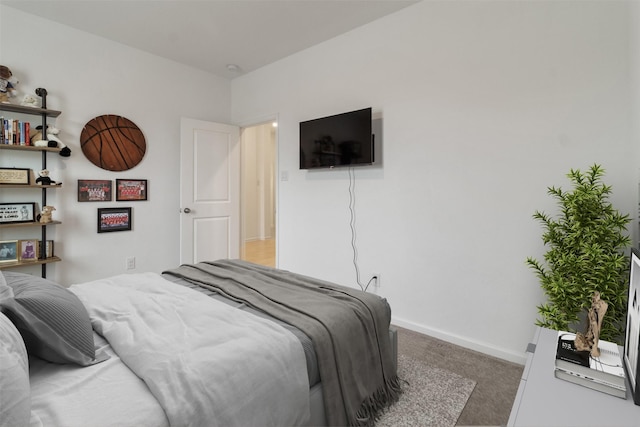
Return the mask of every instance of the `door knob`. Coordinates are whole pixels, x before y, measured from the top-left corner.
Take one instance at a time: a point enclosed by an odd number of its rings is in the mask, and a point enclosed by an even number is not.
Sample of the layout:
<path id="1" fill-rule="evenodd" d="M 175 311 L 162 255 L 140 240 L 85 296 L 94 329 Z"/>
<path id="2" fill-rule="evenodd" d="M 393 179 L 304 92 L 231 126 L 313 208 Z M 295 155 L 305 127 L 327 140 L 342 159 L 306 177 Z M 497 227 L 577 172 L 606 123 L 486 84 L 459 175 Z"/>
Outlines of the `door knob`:
<path id="1" fill-rule="evenodd" d="M 190 208 L 185 208 L 184 207 L 183 212 L 188 214 L 189 212 L 190 214 L 191 210 Z"/>

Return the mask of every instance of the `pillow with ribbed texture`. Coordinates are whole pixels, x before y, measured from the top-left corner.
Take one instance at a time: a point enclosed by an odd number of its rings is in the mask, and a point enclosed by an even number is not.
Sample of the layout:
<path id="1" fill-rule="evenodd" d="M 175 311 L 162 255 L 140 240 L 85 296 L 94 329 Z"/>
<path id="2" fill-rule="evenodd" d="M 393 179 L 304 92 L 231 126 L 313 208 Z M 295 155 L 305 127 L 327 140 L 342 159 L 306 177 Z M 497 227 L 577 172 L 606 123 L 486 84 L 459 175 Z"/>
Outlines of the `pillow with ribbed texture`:
<path id="1" fill-rule="evenodd" d="M 4 277 L 8 286 L 13 290 L 13 297 L 0 300 L 0 309 L 14 324 L 22 336 L 29 354 L 54 363 L 72 363 L 84 366 L 91 365 L 106 359 L 102 357 L 96 358 L 91 324 L 87 311 L 77 296 L 65 288 L 49 280 L 26 274 L 9 272 L 4 272 Z"/>
<path id="2" fill-rule="evenodd" d="M 25 426 L 29 424 L 31 410 L 29 374 L 29 367 L 27 353 L 21 336 L 13 324 L 7 317 L 0 313 L 0 427 Z M 4 283 L 0 283 L 1 288 Z"/>

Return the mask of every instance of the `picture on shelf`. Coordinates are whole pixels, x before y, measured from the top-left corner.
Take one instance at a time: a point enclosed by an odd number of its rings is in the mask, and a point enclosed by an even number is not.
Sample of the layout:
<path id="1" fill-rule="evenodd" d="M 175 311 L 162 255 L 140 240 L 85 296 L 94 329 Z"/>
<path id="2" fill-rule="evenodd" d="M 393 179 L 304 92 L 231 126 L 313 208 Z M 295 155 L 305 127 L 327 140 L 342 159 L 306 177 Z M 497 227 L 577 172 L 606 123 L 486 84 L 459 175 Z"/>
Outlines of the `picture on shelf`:
<path id="1" fill-rule="evenodd" d="M 35 222 L 35 203 L 31 202 L 27 202 L 23 203 L 0 203 L 0 223 L 16 223 Z"/>
<path id="2" fill-rule="evenodd" d="M 13 168 L 0 168 L 0 184 L 23 185 L 29 185 L 31 182 L 31 169 Z"/>
<path id="3" fill-rule="evenodd" d="M 19 261 L 36 261 L 38 258 L 38 240 L 20 240 L 18 245 L 19 253 Z"/>
<path id="4" fill-rule="evenodd" d="M 127 231 L 132 229 L 132 215 L 131 217 L 132 210 L 129 206 L 125 208 L 99 208 L 98 211 L 97 233 L 119 231 Z"/>
<path id="5" fill-rule="evenodd" d="M 17 262 L 18 258 L 18 252 L 17 248 L 18 240 L 10 240 L 8 241 L 0 241 L 0 263 L 7 262 Z"/>
<path id="6" fill-rule="evenodd" d="M 89 202 L 112 201 L 112 180 L 98 180 L 78 179 L 78 202 Z"/>
<path id="7" fill-rule="evenodd" d="M 116 201 L 143 201 L 147 200 L 148 183 L 145 179 L 134 180 L 116 179 Z"/>

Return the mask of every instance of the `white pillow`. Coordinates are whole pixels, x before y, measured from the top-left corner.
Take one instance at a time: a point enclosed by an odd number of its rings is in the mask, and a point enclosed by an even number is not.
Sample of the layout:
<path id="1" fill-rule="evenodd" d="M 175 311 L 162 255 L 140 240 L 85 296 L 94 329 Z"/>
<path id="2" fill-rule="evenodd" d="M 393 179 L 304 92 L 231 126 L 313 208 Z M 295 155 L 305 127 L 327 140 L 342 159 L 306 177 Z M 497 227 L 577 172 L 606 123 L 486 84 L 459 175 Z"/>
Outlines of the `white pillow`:
<path id="1" fill-rule="evenodd" d="M 30 419 L 30 404 L 29 364 L 26 348 L 22 338 L 16 327 L 5 315 L 0 312 L 0 427 L 28 426 Z"/>

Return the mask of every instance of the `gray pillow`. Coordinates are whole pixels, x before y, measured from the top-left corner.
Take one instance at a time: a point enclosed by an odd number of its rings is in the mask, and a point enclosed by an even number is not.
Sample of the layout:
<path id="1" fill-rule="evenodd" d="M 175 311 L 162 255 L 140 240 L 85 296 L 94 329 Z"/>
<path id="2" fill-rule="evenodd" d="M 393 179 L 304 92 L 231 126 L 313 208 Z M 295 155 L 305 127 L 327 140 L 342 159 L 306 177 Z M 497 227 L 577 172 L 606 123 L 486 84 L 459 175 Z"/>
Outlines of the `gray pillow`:
<path id="1" fill-rule="evenodd" d="M 0 309 L 14 324 L 22 336 L 29 354 L 54 363 L 73 363 L 83 366 L 92 365 L 109 357 L 96 357 L 93 338 L 93 332 L 89 316 L 85 308 L 77 296 L 65 288 L 49 280 L 26 274 L 10 272 L 3 272 L 6 283 L 13 291 L 13 297 L 0 300 Z"/>

